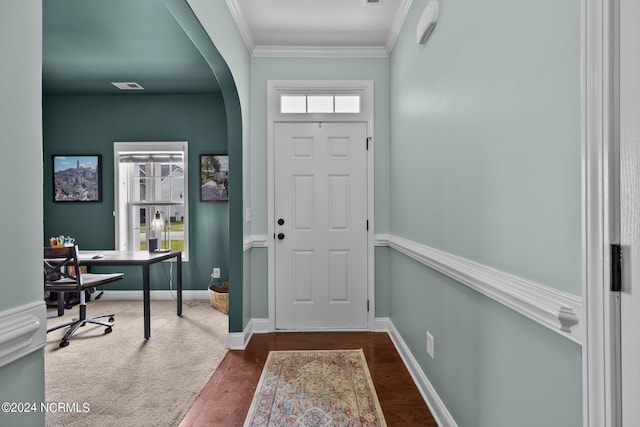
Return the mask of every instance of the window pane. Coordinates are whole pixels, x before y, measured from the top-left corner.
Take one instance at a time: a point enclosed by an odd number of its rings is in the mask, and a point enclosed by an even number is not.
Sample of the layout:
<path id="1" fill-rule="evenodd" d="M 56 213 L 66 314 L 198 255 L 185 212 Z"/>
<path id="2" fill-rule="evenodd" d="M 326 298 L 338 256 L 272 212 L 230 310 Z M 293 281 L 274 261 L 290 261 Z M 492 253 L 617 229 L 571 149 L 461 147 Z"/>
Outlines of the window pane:
<path id="1" fill-rule="evenodd" d="M 360 113 L 360 95 L 335 95 L 335 113 Z"/>
<path id="2" fill-rule="evenodd" d="M 309 96 L 308 97 L 308 102 L 307 113 L 334 113 L 333 104 L 333 96 L 329 95 L 328 96 L 322 95 L 321 96 L 317 95 Z"/>
<path id="3" fill-rule="evenodd" d="M 178 249 L 184 252 L 183 259 L 188 261 L 187 162 L 187 142 L 163 143 L 153 143 L 115 143 L 118 178 L 117 204 L 118 208 L 118 229 L 116 235 L 118 248 L 122 250 L 147 250 L 149 239 L 157 239 L 159 249 Z M 157 214 L 162 221 L 156 221 L 155 228 L 151 227 L 151 221 Z"/>
<path id="4" fill-rule="evenodd" d="M 306 96 L 302 95 L 282 95 L 280 99 L 281 101 L 281 113 L 306 113 Z"/>

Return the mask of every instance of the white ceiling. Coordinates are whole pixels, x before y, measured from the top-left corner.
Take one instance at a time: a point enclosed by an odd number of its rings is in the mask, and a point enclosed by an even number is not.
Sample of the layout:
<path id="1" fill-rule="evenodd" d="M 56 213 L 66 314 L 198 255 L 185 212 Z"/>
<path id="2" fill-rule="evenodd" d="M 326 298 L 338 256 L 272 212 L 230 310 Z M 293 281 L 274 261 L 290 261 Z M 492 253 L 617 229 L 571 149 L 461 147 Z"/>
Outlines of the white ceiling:
<path id="1" fill-rule="evenodd" d="M 368 0 L 227 0 L 228 5 L 245 42 L 253 56 L 322 56 L 381 57 L 388 56 L 394 44 L 407 12 L 411 0 L 379 0 L 379 4 L 366 4 Z"/>

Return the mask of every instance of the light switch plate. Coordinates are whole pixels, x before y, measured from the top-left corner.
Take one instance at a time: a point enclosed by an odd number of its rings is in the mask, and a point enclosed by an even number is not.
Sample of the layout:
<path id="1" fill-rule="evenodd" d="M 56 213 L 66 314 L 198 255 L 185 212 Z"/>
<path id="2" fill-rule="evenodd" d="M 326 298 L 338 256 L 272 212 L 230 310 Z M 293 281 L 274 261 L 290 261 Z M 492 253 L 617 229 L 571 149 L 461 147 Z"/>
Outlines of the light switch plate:
<path id="1" fill-rule="evenodd" d="M 427 353 L 433 360 L 434 358 L 434 338 L 427 330 Z"/>

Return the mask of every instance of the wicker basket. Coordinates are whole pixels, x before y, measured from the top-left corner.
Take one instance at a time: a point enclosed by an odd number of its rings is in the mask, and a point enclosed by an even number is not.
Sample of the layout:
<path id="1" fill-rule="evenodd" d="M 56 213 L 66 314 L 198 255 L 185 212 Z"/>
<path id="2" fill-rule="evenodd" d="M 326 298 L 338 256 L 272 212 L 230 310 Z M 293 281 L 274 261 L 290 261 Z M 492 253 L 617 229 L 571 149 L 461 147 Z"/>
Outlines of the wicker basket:
<path id="1" fill-rule="evenodd" d="M 228 314 L 228 294 L 229 282 L 224 282 L 219 285 L 213 285 L 209 286 L 209 292 L 211 304 L 212 307 L 225 314 Z"/>

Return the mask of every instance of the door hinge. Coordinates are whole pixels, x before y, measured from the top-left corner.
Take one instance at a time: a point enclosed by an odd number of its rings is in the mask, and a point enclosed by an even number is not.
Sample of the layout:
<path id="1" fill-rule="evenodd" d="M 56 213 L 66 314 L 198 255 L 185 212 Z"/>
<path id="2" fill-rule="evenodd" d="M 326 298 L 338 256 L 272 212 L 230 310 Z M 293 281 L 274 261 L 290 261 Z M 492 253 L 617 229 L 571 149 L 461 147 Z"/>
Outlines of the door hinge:
<path id="1" fill-rule="evenodd" d="M 620 292 L 622 289 L 622 248 L 620 244 L 611 244 L 611 292 Z"/>
<path id="2" fill-rule="evenodd" d="M 369 220 L 366 220 L 366 230 L 369 231 Z"/>
<path id="3" fill-rule="evenodd" d="M 371 137 L 367 137 L 366 140 L 366 150 L 369 150 L 369 145 L 371 141 L 372 138 Z"/>
<path id="4" fill-rule="evenodd" d="M 371 301 L 367 300 L 367 312 L 371 311 L 370 310 L 370 302 Z"/>

